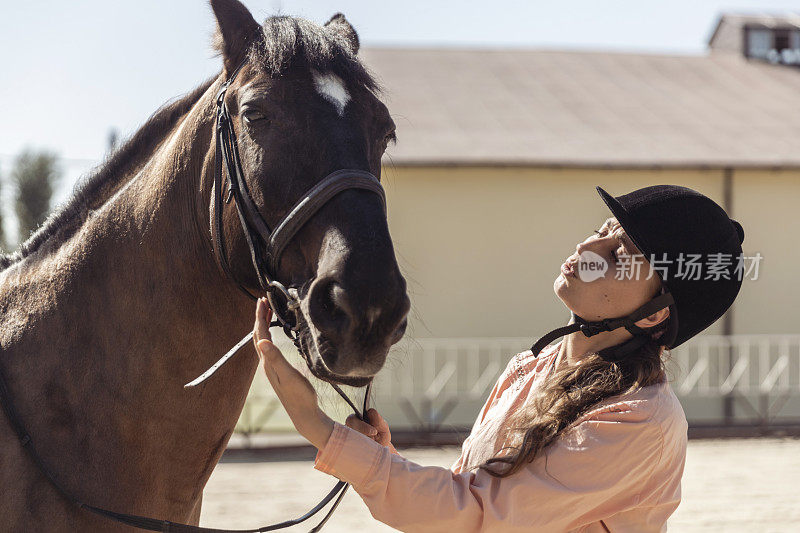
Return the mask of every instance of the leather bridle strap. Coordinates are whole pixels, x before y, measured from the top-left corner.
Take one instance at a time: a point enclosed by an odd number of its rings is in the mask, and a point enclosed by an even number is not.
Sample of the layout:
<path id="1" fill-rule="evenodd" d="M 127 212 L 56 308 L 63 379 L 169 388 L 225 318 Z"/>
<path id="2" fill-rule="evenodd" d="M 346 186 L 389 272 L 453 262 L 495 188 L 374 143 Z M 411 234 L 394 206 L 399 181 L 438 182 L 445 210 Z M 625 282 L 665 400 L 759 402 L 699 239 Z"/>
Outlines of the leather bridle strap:
<path id="1" fill-rule="evenodd" d="M 235 282 L 240 290 L 255 302 L 258 298 L 237 281 L 231 272 L 222 235 L 223 160 L 221 156 L 223 152 L 222 137 L 222 122 L 220 114 L 222 110 L 219 104 L 220 98 L 224 96 L 224 92 L 245 63 L 241 63 L 223 84 L 217 95 L 216 141 L 214 163 L 214 180 L 211 193 L 212 201 L 211 225 L 212 243 L 215 257 L 226 276 Z M 231 198 L 230 193 L 223 203 L 229 203 Z M 226 181 L 230 184 L 230 178 Z"/>
<path id="2" fill-rule="evenodd" d="M 82 502 L 60 483 L 46 465 L 36 450 L 32 439 L 22 423 L 12 401 L 5 377 L 0 370 L 0 404 L 11 426 L 19 439 L 22 446 L 49 482 L 64 499 L 80 508 L 110 519 L 144 530 L 172 533 L 258 533 L 272 531 L 296 525 L 309 519 L 325 507 L 332 499 L 337 498 L 330 510 L 317 526 L 309 531 L 314 533 L 320 530 L 330 517 L 339 504 L 350 484 L 340 480 L 329 493 L 313 508 L 301 517 L 254 529 L 245 529 L 237 530 L 208 528 L 113 511 Z M 334 385 L 334 389 L 345 398 L 359 419 L 365 420 L 371 384 L 366 387 L 362 411 L 360 412 L 339 387 Z"/>
<path id="3" fill-rule="evenodd" d="M 377 193 L 381 200 L 384 213 L 388 212 L 383 188 L 374 175 L 365 171 L 350 169 L 342 169 L 331 173 L 306 193 L 302 199 L 298 201 L 271 234 L 266 237 L 268 243 L 268 272 L 278 272 L 278 262 L 284 249 L 302 226 L 332 198 L 344 190 L 356 188 L 368 190 Z"/>

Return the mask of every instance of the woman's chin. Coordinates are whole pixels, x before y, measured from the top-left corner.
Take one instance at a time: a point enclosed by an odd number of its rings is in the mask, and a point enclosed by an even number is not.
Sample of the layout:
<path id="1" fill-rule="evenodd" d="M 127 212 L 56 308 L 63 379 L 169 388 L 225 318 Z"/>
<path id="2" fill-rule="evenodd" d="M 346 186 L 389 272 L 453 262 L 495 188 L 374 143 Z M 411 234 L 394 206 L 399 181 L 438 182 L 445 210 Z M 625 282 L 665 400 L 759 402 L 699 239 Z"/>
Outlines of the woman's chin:
<path id="1" fill-rule="evenodd" d="M 567 281 L 562 274 L 557 277 L 553 284 L 553 290 L 556 296 L 569 308 L 569 301 L 574 301 L 576 298 L 576 292 L 574 288 L 576 284 Z"/>

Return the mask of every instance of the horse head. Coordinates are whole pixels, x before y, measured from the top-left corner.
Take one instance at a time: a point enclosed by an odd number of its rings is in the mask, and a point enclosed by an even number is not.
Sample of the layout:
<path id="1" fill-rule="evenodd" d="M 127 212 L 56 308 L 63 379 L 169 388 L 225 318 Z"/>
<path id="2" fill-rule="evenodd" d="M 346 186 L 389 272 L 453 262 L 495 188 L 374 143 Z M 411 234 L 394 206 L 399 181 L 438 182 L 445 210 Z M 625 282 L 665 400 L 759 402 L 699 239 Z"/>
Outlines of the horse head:
<path id="1" fill-rule="evenodd" d="M 298 201 L 328 175 L 342 168 L 368 173 L 380 179 L 382 154 L 395 137 L 395 126 L 380 96 L 378 85 L 358 59 L 359 38 L 344 16 L 336 14 L 323 26 L 291 17 L 275 16 L 259 25 L 241 3 L 235 0 L 211 0 L 218 26 L 215 41 L 224 63 L 221 81 L 231 80 L 223 96 L 235 137 L 244 181 L 259 214 L 271 229 L 276 227 Z M 405 282 L 397 264 L 381 196 L 363 188 L 347 188 L 331 197 L 308 218 L 274 261 L 274 271 L 269 274 L 292 292 L 296 304 L 272 295 L 273 309 L 297 335 L 299 348 L 313 374 L 324 380 L 357 386 L 366 384 L 382 368 L 391 345 L 399 341 L 405 331 L 410 304 Z M 261 291 L 245 233 L 233 203 L 221 204 L 221 238 L 228 246 L 229 275 L 250 292 Z M 214 178 L 205 175 L 202 183 L 211 183 Z"/>

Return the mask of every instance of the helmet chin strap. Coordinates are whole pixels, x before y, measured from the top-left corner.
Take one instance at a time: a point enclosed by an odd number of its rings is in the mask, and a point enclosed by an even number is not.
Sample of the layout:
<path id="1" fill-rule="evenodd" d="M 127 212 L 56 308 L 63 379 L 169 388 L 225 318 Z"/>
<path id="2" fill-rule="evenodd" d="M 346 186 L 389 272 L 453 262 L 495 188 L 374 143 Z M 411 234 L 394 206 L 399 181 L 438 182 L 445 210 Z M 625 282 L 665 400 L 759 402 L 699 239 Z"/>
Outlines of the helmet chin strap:
<path id="1" fill-rule="evenodd" d="M 612 347 L 597 352 L 607 360 L 618 360 L 642 346 L 649 340 L 650 334 L 645 330 L 635 325 L 636 322 L 674 303 L 674 299 L 669 292 L 665 292 L 646 303 L 627 316 L 599 321 L 588 321 L 572 312 L 573 323 L 554 329 L 538 339 L 531 349 L 534 357 L 538 357 L 539 353 L 556 338 L 580 331 L 587 337 L 593 336 L 605 331 L 610 331 L 623 327 L 634 335 L 633 339 Z"/>

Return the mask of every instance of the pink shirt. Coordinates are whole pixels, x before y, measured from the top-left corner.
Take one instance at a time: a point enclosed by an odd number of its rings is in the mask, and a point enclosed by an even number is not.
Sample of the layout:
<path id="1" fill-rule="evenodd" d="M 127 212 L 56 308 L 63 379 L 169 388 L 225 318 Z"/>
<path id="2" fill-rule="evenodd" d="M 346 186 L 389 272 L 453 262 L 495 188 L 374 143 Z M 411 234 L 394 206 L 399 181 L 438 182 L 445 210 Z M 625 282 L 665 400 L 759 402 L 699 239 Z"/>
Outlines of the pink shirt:
<path id="1" fill-rule="evenodd" d="M 461 456 L 450 469 L 417 465 L 354 430 L 337 423 L 326 446 L 316 455 L 315 468 L 351 483 L 377 520 L 400 530 L 410 532 L 517 532 L 665 532 L 667 520 L 680 503 L 680 483 L 684 467 L 687 438 L 687 423 L 681 406 L 667 381 L 605 400 L 583 416 L 538 458 L 508 478 L 496 478 L 481 469 L 466 470 L 495 455 L 504 446 L 498 431 L 509 417 L 552 372 L 560 342 L 544 349 L 537 359 L 528 350 L 513 357 L 493 389 L 462 448 Z"/>

